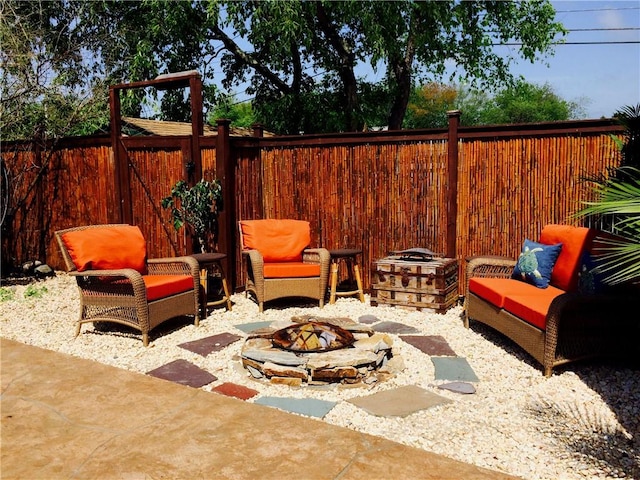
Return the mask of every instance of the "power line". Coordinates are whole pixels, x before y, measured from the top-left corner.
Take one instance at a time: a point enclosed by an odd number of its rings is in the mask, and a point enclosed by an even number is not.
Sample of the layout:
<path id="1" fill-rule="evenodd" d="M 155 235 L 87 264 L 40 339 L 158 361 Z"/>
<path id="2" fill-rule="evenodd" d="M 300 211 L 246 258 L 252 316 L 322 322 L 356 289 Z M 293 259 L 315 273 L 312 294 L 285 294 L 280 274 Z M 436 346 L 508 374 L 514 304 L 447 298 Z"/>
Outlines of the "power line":
<path id="1" fill-rule="evenodd" d="M 619 28 L 586 28 L 568 29 L 568 32 L 581 32 L 602 31 L 635 31 L 640 30 L 640 27 L 621 27 Z"/>
<path id="2" fill-rule="evenodd" d="M 612 7 L 593 9 L 568 10 L 556 10 L 556 13 L 575 13 L 592 12 L 611 11 L 632 10 L 636 10 L 640 9 L 640 5 L 636 7 L 624 7 L 612 8 Z"/>
<path id="3" fill-rule="evenodd" d="M 550 44 L 556 46 L 569 45 L 613 45 L 636 44 L 640 44 L 640 40 L 636 40 L 632 41 L 594 41 L 572 42 L 554 42 Z M 524 43 L 493 43 L 492 46 L 522 46 Z"/>

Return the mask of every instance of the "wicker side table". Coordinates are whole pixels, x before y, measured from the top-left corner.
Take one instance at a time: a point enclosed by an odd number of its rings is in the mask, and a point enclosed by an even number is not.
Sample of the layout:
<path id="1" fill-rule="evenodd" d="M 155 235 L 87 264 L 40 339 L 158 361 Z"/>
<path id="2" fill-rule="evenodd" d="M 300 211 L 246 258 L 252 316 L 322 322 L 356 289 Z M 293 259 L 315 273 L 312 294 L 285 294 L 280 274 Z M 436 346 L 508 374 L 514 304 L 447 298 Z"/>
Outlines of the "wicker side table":
<path id="1" fill-rule="evenodd" d="M 201 288 L 200 303 L 202 310 L 202 318 L 206 320 L 208 307 L 216 306 L 225 304 L 228 311 L 232 311 L 232 306 L 228 286 L 222 264 L 222 260 L 226 258 L 226 254 L 220 253 L 201 253 L 190 255 L 197 260 L 200 268 L 200 280 Z M 224 293 L 221 299 L 209 301 L 208 282 L 210 268 L 216 270 L 220 276 Z"/>
<path id="2" fill-rule="evenodd" d="M 344 249 L 339 249 L 329 250 L 331 261 L 330 284 L 330 304 L 334 304 L 337 296 L 350 296 L 357 295 L 363 304 L 365 301 L 360 273 L 360 268 L 356 256 L 362 254 L 362 249 Z M 337 290 L 338 283 L 339 267 L 340 261 L 346 264 L 348 275 L 348 284 L 352 290 L 344 291 Z"/>

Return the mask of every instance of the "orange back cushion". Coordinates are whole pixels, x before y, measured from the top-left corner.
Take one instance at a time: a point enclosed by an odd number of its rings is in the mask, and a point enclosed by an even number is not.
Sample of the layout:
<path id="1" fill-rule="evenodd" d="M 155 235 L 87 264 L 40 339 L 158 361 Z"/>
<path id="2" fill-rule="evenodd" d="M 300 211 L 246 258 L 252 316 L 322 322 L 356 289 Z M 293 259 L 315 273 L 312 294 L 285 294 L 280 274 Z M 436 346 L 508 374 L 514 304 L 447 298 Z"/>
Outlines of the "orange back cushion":
<path id="1" fill-rule="evenodd" d="M 239 221 L 242 234 L 243 249 L 257 249 L 262 255 L 265 262 L 302 261 L 302 252 L 310 243 L 310 223 L 306 221 L 283 219 L 265 219 L 261 220 L 251 220 Z"/>
<path id="2" fill-rule="evenodd" d="M 78 271 L 93 270 L 106 270 L 128 268 L 134 269 L 142 274 L 146 274 L 146 242 L 139 228 L 134 226 L 123 225 L 72 231 L 63 234 L 62 239 Z"/>
<path id="3" fill-rule="evenodd" d="M 562 243 L 562 248 L 551 275 L 551 284 L 565 291 L 573 291 L 577 288 L 578 282 L 578 270 L 583 253 L 589 248 L 594 235 L 594 231 L 584 227 L 578 227 L 567 225 L 548 224 L 543 229 L 539 241 L 541 243 L 550 245 L 560 243 Z"/>

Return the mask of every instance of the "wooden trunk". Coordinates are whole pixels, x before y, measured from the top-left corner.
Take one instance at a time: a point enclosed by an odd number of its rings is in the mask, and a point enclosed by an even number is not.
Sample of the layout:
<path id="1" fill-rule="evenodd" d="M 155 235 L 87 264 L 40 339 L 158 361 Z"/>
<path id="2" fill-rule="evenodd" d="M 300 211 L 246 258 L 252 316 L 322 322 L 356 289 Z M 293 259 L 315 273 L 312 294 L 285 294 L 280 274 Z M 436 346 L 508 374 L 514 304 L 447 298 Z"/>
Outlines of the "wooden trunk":
<path id="1" fill-rule="evenodd" d="M 458 264 L 456 259 L 436 257 L 420 259 L 410 258 L 400 255 L 392 255 L 374 262 L 372 273 L 371 298 L 371 305 L 385 304 L 406 307 L 419 310 L 426 308 L 432 309 L 439 313 L 443 313 L 456 304 L 458 297 Z"/>

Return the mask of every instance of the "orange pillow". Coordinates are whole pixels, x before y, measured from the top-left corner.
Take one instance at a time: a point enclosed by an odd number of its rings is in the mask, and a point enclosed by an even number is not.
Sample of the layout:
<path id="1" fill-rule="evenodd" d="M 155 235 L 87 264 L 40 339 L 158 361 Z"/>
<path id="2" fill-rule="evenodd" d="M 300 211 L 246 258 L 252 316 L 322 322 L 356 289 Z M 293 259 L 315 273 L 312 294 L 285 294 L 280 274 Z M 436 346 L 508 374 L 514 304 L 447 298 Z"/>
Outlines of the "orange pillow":
<path id="1" fill-rule="evenodd" d="M 550 245 L 562 243 L 562 248 L 551 274 L 551 284 L 565 291 L 573 291 L 577 288 L 578 282 L 578 271 L 582 256 L 585 250 L 589 248 L 595 232 L 589 228 L 566 225 L 549 224 L 544 227 L 540 236 L 539 242 L 545 244 Z"/>
<path id="2" fill-rule="evenodd" d="M 93 228 L 68 232 L 62 235 L 62 239 L 78 271 L 93 270 L 105 270 L 129 268 L 135 269 L 142 274 L 146 274 L 146 242 L 139 228 L 134 226 L 123 225 L 121 226 L 107 226 L 100 228 Z"/>
<path id="3" fill-rule="evenodd" d="M 265 262 L 302 261 L 302 252 L 310 243 L 310 223 L 306 221 L 282 219 L 265 219 L 261 220 L 251 220 L 239 221 L 242 234 L 243 249 L 256 249 L 261 253 Z"/>

